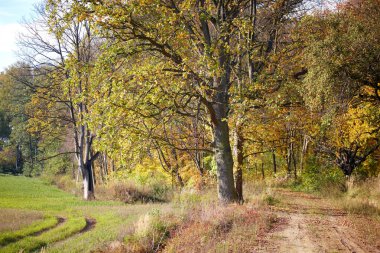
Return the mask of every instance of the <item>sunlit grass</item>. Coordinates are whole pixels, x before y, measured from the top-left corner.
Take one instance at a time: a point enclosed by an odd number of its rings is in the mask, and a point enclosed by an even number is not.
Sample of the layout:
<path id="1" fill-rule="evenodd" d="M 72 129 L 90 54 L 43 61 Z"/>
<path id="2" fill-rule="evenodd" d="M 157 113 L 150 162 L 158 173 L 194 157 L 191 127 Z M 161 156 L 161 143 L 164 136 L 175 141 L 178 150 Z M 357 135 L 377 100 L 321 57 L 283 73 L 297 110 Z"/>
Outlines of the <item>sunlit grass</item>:
<path id="1" fill-rule="evenodd" d="M 54 226 L 58 223 L 58 219 L 55 217 L 47 217 L 41 221 L 38 221 L 29 226 L 22 228 L 22 229 L 9 232 L 5 232 L 1 234 L 0 235 L 0 246 L 8 244 L 12 242 L 14 242 L 20 239 L 33 234 L 39 231 L 50 228 Z"/>
<path id="2" fill-rule="evenodd" d="M 18 209 L 3 209 L 1 210 L 0 221 L 0 233 L 9 232 L 14 231 L 19 229 L 33 224 L 39 221 L 42 221 L 44 217 L 43 212 L 39 211 L 24 210 Z"/>
<path id="3" fill-rule="evenodd" d="M 39 211 L 45 216 L 44 220 L 33 223 L 17 230 L 0 233 L 0 242 L 3 246 L 0 250 L 2 252 L 18 252 L 22 250 L 29 252 L 43 248 L 50 252 L 89 252 L 97 249 L 117 239 L 122 240 L 125 235 L 123 231 L 140 215 L 155 207 L 155 205 L 127 205 L 121 202 L 113 201 L 84 201 L 80 198 L 67 193 L 38 179 L 19 176 L 14 176 L 0 175 L 0 215 L 3 210 L 9 210 L 9 208 L 28 211 Z M 83 233 L 78 233 L 86 226 L 86 218 L 96 219 L 96 224 L 92 229 Z M 64 222 L 56 226 L 58 217 L 66 218 Z M 43 230 L 43 233 L 37 235 L 34 233 Z M 45 231 L 46 228 L 52 228 Z"/>
<path id="4" fill-rule="evenodd" d="M 41 248 L 51 243 L 64 239 L 77 232 L 78 232 L 85 227 L 86 223 L 85 219 L 82 217 L 76 218 L 70 217 L 66 222 L 59 226 L 37 236 L 32 236 L 26 237 L 16 243 L 10 244 L 3 248 L 2 247 L 2 252 L 18 252 L 24 250 L 30 252 L 37 249 Z"/>

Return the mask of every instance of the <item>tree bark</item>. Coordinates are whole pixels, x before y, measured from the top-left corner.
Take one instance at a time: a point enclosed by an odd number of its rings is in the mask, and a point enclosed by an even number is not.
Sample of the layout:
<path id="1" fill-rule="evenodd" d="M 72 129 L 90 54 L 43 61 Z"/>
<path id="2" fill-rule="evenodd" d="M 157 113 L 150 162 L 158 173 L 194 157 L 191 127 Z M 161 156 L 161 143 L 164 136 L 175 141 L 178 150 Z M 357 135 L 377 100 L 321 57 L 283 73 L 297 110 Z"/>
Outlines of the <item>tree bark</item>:
<path id="1" fill-rule="evenodd" d="M 273 168 L 274 175 L 276 175 L 277 171 L 276 156 L 275 151 L 273 148 L 272 153 Z"/>
<path id="2" fill-rule="evenodd" d="M 287 152 L 287 176 L 290 177 L 291 175 L 291 166 L 292 156 L 291 158 L 292 154 L 291 149 L 292 148 L 291 144 L 289 144 Z"/>
<path id="3" fill-rule="evenodd" d="M 305 134 L 304 137 L 303 142 L 302 149 L 300 157 L 300 168 L 299 172 L 301 175 L 304 169 L 304 162 L 306 153 L 307 153 L 309 141 L 310 141 L 310 137 L 309 136 Z"/>
<path id="4" fill-rule="evenodd" d="M 296 162 L 296 158 L 294 154 L 294 148 L 292 148 L 292 152 L 293 152 L 292 156 L 293 160 L 294 172 L 294 178 L 297 179 L 297 169 Z"/>
<path id="5" fill-rule="evenodd" d="M 227 121 L 223 120 L 219 120 L 219 122 L 214 125 L 214 146 L 215 144 L 214 154 L 217 167 L 218 191 L 218 196 L 220 201 L 225 203 L 237 201 L 237 196 L 234 183 L 233 172 L 233 159 L 232 155 L 230 142 L 229 137 L 229 130 L 228 126 Z"/>
<path id="6" fill-rule="evenodd" d="M 240 133 L 239 125 L 237 123 L 237 125 L 234 132 L 235 138 L 234 152 L 236 159 L 236 164 L 235 183 L 236 191 L 239 203 L 243 203 L 244 199 L 243 198 L 243 171 L 242 171 L 244 155 L 243 157 L 243 138 Z"/>
<path id="7" fill-rule="evenodd" d="M 226 51 L 225 45 L 223 45 L 218 49 L 220 50 L 219 59 L 219 65 L 222 71 L 221 75 L 214 77 L 213 84 L 214 93 L 213 97 L 211 119 L 213 124 L 214 150 L 214 155 L 217 167 L 218 193 L 219 200 L 223 203 L 229 203 L 234 202 L 238 199 L 235 187 L 233 173 L 233 159 L 230 141 L 230 133 L 228 124 L 229 102 L 230 75 L 231 73 L 231 61 L 230 57 Z M 221 38 L 224 43 L 221 43 L 228 45 L 230 41 L 228 35 Z M 221 13 L 225 11 L 222 9 Z"/>
<path id="8" fill-rule="evenodd" d="M 175 164 L 172 169 L 172 173 L 174 173 L 179 184 L 181 189 L 184 187 L 184 183 L 182 178 L 179 172 L 179 162 L 176 150 L 177 149 L 173 148 L 171 150 L 174 160 Z"/>
<path id="9" fill-rule="evenodd" d="M 83 171 L 82 176 L 83 174 L 83 196 L 85 200 L 91 200 L 95 198 L 94 188 L 94 184 L 92 166 L 90 160 L 85 165 L 84 163 Z"/>
<path id="10" fill-rule="evenodd" d="M 16 163 L 15 167 L 16 174 L 22 172 L 22 155 L 21 146 L 18 144 L 17 143 L 16 150 Z"/>

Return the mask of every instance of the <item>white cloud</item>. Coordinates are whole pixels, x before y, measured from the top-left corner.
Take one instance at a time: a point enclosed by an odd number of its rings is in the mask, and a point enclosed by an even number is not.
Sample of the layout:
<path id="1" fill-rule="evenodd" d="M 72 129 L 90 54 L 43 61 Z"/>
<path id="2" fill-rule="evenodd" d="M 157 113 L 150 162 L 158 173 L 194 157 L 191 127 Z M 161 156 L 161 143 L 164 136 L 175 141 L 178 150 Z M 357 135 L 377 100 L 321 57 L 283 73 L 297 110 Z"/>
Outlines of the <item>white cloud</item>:
<path id="1" fill-rule="evenodd" d="M 11 17 L 15 17 L 16 15 L 4 10 L 1 10 L 0 8 L 0 16 L 2 16 L 2 19 Z"/>
<path id="2" fill-rule="evenodd" d="M 33 13 L 33 4 L 43 1 L 41 0 L 0 0 L 0 64 L 0 71 L 4 70 L 5 67 L 10 65 L 16 62 L 17 58 L 15 53 L 18 49 L 17 48 L 17 39 L 19 34 L 25 30 L 22 25 L 18 23 L 24 15 L 26 17 Z"/>
<path id="3" fill-rule="evenodd" d="M 17 51 L 17 40 L 19 33 L 20 33 L 26 30 L 25 29 L 21 24 L 13 23 L 9 23 L 11 24 L 0 24 L 0 32 L 1 36 L 0 41 L 0 71 L 4 69 L 7 65 L 8 66 L 17 61 L 17 58 L 14 52 Z"/>
<path id="4" fill-rule="evenodd" d="M 17 42 L 17 38 L 20 32 L 25 31 L 25 28 L 20 24 L 14 23 L 10 23 L 12 24 L 6 24 L 0 25 L 0 34 L 2 34 L 2 37 L 0 41 L 0 52 L 9 52 L 17 49 L 16 42 Z"/>

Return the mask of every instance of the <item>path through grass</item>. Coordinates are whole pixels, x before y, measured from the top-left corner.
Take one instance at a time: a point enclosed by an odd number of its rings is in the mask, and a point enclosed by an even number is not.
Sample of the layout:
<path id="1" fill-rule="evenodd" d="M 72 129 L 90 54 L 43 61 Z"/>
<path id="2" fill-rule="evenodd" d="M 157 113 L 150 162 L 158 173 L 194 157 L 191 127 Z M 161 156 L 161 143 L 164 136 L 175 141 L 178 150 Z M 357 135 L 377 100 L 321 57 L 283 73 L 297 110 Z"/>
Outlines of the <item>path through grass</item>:
<path id="1" fill-rule="evenodd" d="M 16 227 L 0 233 L 0 252 L 18 252 L 23 249 L 26 252 L 45 248 L 47 252 L 88 252 L 104 246 L 114 240 L 122 238 L 125 234 L 126 228 L 132 224 L 136 217 L 147 212 L 153 208 L 157 208 L 157 205 L 127 205 L 120 202 L 112 201 L 84 201 L 79 198 L 62 191 L 55 187 L 47 184 L 38 179 L 19 176 L 0 175 L 0 215 L 10 210 L 22 210 L 22 212 L 15 212 L 14 219 L 28 219 L 28 212 L 30 212 L 30 219 L 34 217 L 36 212 L 42 213 L 43 219 L 28 223 L 22 227 Z M 86 219 L 96 222 L 89 230 L 85 229 L 86 225 Z M 9 224 L 10 229 L 13 224 Z M 58 219 L 62 219 L 60 223 Z M 20 213 L 19 218 L 17 213 Z"/>

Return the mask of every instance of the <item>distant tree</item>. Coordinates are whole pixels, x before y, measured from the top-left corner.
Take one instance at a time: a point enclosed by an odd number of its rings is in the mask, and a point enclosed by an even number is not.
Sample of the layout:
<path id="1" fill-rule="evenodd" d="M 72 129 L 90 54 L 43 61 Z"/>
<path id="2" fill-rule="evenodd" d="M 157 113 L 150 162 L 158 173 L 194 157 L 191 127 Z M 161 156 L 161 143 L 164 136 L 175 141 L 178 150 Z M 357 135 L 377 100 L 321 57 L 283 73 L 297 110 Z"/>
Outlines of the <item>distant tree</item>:
<path id="1" fill-rule="evenodd" d="M 4 140 L 9 138 L 11 131 L 10 125 L 10 121 L 6 114 L 2 111 L 0 111 L 0 138 Z"/>
<path id="2" fill-rule="evenodd" d="M 303 47 L 296 59 L 303 69 L 302 93 L 305 100 L 311 109 L 317 110 L 324 115 L 321 120 L 322 135 L 320 138 L 321 150 L 331 154 L 335 159 L 337 164 L 347 176 L 351 175 L 355 168 L 362 164 L 369 156 L 380 147 L 380 119 L 378 114 L 380 107 L 380 66 L 379 62 L 380 56 L 380 28 L 380 2 L 376 0 L 361 0 L 357 1 L 348 1 L 338 5 L 336 10 L 328 11 L 306 17 L 300 24 L 298 40 Z"/>
<path id="3" fill-rule="evenodd" d="M 28 124 L 29 116 L 27 111 L 27 107 L 33 93 L 33 90 L 25 84 L 30 84 L 33 77 L 32 73 L 27 68 L 27 64 L 19 63 L 9 67 L 5 72 L 0 75 L 0 108 L 2 109 L 7 120 L 8 128 L 7 145 L 13 148 L 16 158 L 14 166 L 17 173 L 23 172 L 27 176 L 40 174 L 42 169 L 41 164 L 38 160 L 38 156 L 40 152 L 38 148 L 39 136 L 32 136 L 28 131 Z"/>
<path id="4" fill-rule="evenodd" d="M 79 170 L 83 179 L 84 199 L 94 199 L 94 180 L 93 163 L 100 153 L 93 150 L 94 133 L 90 129 L 86 120 L 86 116 L 89 112 L 88 107 L 92 102 L 88 96 L 90 86 L 91 66 L 97 51 L 98 42 L 93 36 L 91 24 L 87 21 L 80 20 L 79 16 L 66 16 L 70 11 L 69 5 L 61 2 L 47 3 L 36 7 L 36 15 L 34 19 L 25 23 L 26 32 L 21 37 L 19 43 L 22 50 L 22 56 L 29 64 L 34 73 L 40 77 L 40 82 L 31 85 L 35 92 L 32 97 L 30 109 L 31 117 L 29 122 L 31 132 L 41 132 L 45 136 L 61 139 L 61 141 L 69 135 L 72 141 L 72 149 L 64 152 L 59 152 L 53 156 L 70 153 L 75 154 Z"/>

